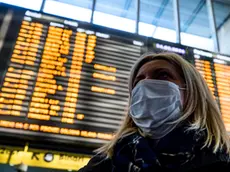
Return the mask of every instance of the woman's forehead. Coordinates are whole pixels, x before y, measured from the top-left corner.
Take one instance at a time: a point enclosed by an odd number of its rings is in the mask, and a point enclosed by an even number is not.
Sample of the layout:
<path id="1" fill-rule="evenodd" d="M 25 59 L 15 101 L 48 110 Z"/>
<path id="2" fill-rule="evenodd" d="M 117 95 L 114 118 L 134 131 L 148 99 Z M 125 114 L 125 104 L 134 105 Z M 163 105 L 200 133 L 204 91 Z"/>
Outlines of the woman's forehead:
<path id="1" fill-rule="evenodd" d="M 139 68 L 141 69 L 139 69 L 137 74 L 144 73 L 150 70 L 162 68 L 170 69 L 171 71 L 178 72 L 176 69 L 176 67 L 171 63 L 166 60 L 162 60 L 158 59 L 160 60 L 154 60 L 146 63 Z"/>

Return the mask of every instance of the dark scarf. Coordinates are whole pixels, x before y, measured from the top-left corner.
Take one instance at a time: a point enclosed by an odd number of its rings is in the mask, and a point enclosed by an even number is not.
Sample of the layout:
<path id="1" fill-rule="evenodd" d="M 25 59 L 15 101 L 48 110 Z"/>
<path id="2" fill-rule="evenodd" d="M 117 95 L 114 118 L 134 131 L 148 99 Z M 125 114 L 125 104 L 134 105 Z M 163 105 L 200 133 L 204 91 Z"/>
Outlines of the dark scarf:
<path id="1" fill-rule="evenodd" d="M 193 165 L 191 163 L 196 156 L 203 156 L 204 150 L 200 151 L 204 140 L 205 132 L 203 131 L 198 132 L 192 131 L 187 132 L 186 127 L 179 127 L 174 130 L 162 139 L 158 141 L 143 137 L 138 133 L 133 134 L 129 136 L 123 138 L 119 140 L 114 149 L 114 155 L 112 158 L 112 162 L 114 167 L 113 172 L 137 172 L 160 171 L 164 170 L 177 171 L 178 169 L 189 168 L 193 169 Z M 204 154 L 209 158 L 205 158 L 204 163 L 211 163 L 215 161 L 226 160 L 226 156 L 222 157 L 222 159 L 217 158 L 216 154 L 215 156 L 208 156 L 212 154 L 211 148 Z"/>

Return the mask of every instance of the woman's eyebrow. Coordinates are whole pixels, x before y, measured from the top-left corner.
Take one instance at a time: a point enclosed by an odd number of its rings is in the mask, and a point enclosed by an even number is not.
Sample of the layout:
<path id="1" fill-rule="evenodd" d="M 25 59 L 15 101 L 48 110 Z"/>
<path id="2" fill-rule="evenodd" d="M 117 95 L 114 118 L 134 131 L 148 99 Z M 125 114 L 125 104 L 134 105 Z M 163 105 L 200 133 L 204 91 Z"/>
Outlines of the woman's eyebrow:
<path id="1" fill-rule="evenodd" d="M 152 72 L 158 72 L 163 70 L 168 72 L 172 74 L 176 71 L 173 71 L 168 68 L 163 67 L 159 67 L 154 69 L 153 68 Z"/>

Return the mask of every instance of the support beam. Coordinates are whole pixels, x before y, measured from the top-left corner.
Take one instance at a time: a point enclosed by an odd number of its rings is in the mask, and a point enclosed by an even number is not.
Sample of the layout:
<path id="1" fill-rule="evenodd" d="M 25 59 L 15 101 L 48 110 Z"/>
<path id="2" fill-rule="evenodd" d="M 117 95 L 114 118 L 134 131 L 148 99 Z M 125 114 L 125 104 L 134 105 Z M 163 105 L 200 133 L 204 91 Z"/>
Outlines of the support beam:
<path id="1" fill-rule="evenodd" d="M 226 5 L 230 5 L 230 1 L 228 0 L 214 0 L 217 2 L 222 3 Z"/>
<path id="2" fill-rule="evenodd" d="M 211 36 L 213 40 L 214 44 L 214 50 L 215 52 L 219 52 L 220 51 L 219 47 L 219 43 L 216 27 L 216 23 L 214 13 L 212 0 L 206 0 L 206 4 L 209 18 L 209 23 L 211 31 Z"/>
<path id="3" fill-rule="evenodd" d="M 156 13 L 156 15 L 155 15 L 153 20 L 152 23 L 152 24 L 156 26 L 156 27 L 153 32 L 152 35 L 154 37 L 157 27 L 158 23 L 158 19 L 160 19 L 165 9 L 165 8 L 169 2 L 169 0 L 163 0 L 160 7 Z"/>
<path id="4" fill-rule="evenodd" d="M 91 18 L 90 19 L 90 23 L 93 23 L 93 20 L 95 8 L 96 4 L 96 0 L 93 0 L 92 9 Z"/>
<path id="5" fill-rule="evenodd" d="M 222 22 L 219 26 L 215 26 L 217 27 L 217 33 L 218 31 L 230 18 L 230 12 L 228 15 Z"/>
<path id="6" fill-rule="evenodd" d="M 45 4 L 46 0 L 43 0 L 41 6 L 40 11 L 43 11 L 44 9 Z"/>
<path id="7" fill-rule="evenodd" d="M 153 25 L 157 26 L 158 20 L 159 19 L 160 19 L 165 9 L 165 8 L 169 2 L 169 0 L 163 0 L 160 7 L 155 16 L 152 22 Z"/>
<path id="8" fill-rule="evenodd" d="M 205 0 L 201 0 L 193 11 L 192 13 L 187 20 L 188 21 L 185 21 L 181 29 L 182 32 L 186 32 L 189 27 L 193 22 L 197 16 L 197 15 L 201 10 L 205 4 Z"/>
<path id="9" fill-rule="evenodd" d="M 140 13 L 140 0 L 137 0 L 137 9 L 136 13 L 137 11 L 136 18 L 136 24 L 135 33 L 138 34 L 139 32 L 139 27 Z"/>
<path id="10" fill-rule="evenodd" d="M 120 16 L 125 18 L 127 14 L 127 12 L 131 5 L 133 0 L 126 0 L 124 7 L 124 9 L 121 15 Z"/>
<path id="11" fill-rule="evenodd" d="M 173 0 L 173 4 L 174 16 L 175 25 L 176 37 L 176 43 L 180 43 L 181 42 L 180 29 L 180 19 L 179 4 L 179 0 Z"/>

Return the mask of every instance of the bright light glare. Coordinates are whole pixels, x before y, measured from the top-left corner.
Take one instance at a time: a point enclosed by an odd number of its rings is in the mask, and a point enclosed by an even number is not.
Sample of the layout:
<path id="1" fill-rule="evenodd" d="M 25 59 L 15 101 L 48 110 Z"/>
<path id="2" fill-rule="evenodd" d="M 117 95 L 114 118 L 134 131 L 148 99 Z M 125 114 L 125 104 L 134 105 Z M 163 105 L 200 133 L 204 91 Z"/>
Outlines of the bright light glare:
<path id="1" fill-rule="evenodd" d="M 139 34 L 145 36 L 152 37 L 166 41 L 173 42 L 175 43 L 176 41 L 176 32 L 173 30 L 161 27 L 157 27 L 153 25 L 145 23 L 139 22 Z M 188 46 L 194 47 L 206 50 L 213 51 L 214 49 L 213 40 L 209 38 L 198 36 L 186 33 L 181 33 L 181 44 Z"/>
<path id="2" fill-rule="evenodd" d="M 112 28 L 125 31 L 134 33 L 135 31 L 135 23 L 137 23 L 133 20 L 125 18 L 112 15 L 96 11 L 94 13 L 93 23 L 96 24 Z"/>
<path id="3" fill-rule="evenodd" d="M 36 10 L 40 10 L 42 2 L 42 0 L 0 0 L 0 2 L 3 2 L 4 3 L 13 5 L 29 9 Z"/>
<path id="4" fill-rule="evenodd" d="M 176 32 L 173 30 L 161 27 L 157 27 L 154 25 L 149 24 L 141 22 L 139 22 L 139 34 L 144 36 L 153 37 L 157 39 L 159 39 L 170 42 L 176 42 Z"/>
<path id="5" fill-rule="evenodd" d="M 47 1 L 46 2 L 44 8 L 44 12 L 60 16 L 82 21 L 90 22 L 91 15 L 92 11 L 89 9 L 84 8 L 71 5 L 55 1 L 51 0 Z"/>
<path id="6" fill-rule="evenodd" d="M 156 26 L 149 24 L 141 22 L 139 22 L 139 34 L 145 36 L 152 37 L 155 29 L 156 29 Z"/>
<path id="7" fill-rule="evenodd" d="M 206 50 L 213 51 L 214 49 L 213 40 L 209 38 L 203 37 L 198 36 L 186 33 L 181 33 L 181 44 L 189 46 L 198 48 Z"/>
<path id="8" fill-rule="evenodd" d="M 157 27 L 153 36 L 154 38 L 163 40 L 171 42 L 174 42 L 175 44 L 176 40 L 176 32 L 173 30 L 161 27 Z"/>

